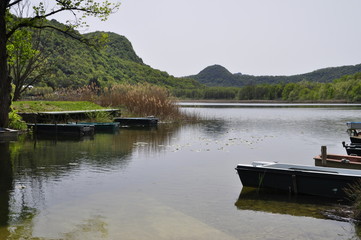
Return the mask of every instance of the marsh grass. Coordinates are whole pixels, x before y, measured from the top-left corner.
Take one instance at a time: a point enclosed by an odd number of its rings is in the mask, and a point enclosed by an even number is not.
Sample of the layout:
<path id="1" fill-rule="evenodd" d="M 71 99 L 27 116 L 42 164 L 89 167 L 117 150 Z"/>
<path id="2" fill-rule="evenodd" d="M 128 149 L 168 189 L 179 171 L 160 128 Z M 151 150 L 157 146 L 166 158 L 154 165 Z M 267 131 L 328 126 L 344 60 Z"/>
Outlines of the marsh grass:
<path id="1" fill-rule="evenodd" d="M 348 199 L 352 204 L 352 215 L 351 217 L 359 223 L 360 223 L 361 219 L 361 181 L 358 181 L 344 189 L 344 191 L 346 194 L 348 198 Z"/>
<path id="2" fill-rule="evenodd" d="M 158 86 L 147 84 L 139 84 L 135 85 L 127 84 L 119 84 L 112 87 L 104 89 L 104 93 L 100 97 L 100 105 L 113 106 L 123 106 L 130 115 L 139 116 L 155 116 L 165 121 L 193 121 L 199 117 L 186 115 L 181 112 L 179 107 L 174 100 L 167 89 Z"/>

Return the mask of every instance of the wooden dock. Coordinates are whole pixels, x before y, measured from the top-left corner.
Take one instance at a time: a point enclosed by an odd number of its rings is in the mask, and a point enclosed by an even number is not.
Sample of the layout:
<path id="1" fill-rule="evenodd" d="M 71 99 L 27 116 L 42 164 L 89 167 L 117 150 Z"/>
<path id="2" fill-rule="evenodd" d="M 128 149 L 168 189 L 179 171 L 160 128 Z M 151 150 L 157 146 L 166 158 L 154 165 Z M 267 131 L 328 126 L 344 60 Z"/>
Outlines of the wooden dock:
<path id="1" fill-rule="evenodd" d="M 30 123 L 50 123 L 48 122 L 55 123 L 61 122 L 78 121 L 84 120 L 90 118 L 90 116 L 96 116 L 96 114 L 106 113 L 110 114 L 111 117 L 115 117 L 120 116 L 120 110 L 118 109 L 100 109 L 96 110 L 92 110 L 72 111 L 43 112 L 31 113 L 18 113 L 23 119 L 25 122 Z"/>

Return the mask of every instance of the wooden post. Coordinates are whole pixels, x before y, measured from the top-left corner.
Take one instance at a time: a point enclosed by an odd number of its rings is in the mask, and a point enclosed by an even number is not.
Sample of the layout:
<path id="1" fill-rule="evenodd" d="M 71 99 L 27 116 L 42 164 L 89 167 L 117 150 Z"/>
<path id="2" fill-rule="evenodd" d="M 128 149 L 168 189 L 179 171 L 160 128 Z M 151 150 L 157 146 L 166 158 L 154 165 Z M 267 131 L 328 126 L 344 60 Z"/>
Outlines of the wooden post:
<path id="1" fill-rule="evenodd" d="M 325 166 L 326 165 L 327 153 L 327 147 L 325 146 L 321 146 L 321 152 L 322 166 Z"/>

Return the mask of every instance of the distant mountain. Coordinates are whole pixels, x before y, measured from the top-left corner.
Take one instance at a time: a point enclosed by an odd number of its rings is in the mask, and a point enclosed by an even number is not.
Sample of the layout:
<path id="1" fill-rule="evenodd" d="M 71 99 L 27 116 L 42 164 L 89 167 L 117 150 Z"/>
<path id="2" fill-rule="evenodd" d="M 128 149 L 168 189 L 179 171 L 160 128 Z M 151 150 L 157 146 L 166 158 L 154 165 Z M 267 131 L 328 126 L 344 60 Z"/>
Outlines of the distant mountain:
<path id="1" fill-rule="evenodd" d="M 351 75 L 356 73 L 361 72 L 361 64 L 357 64 L 359 65 L 349 66 L 333 67 L 316 70 L 312 72 L 303 74 L 288 76 L 256 76 L 243 74 L 239 73 L 233 74 L 231 73 L 225 68 L 223 66 L 217 65 L 208 66 L 196 75 L 188 76 L 188 77 L 208 86 L 238 87 L 241 87 L 246 85 L 265 84 L 289 83 L 294 82 L 299 82 L 304 80 L 314 82 L 330 82 L 341 77 L 345 75 Z"/>

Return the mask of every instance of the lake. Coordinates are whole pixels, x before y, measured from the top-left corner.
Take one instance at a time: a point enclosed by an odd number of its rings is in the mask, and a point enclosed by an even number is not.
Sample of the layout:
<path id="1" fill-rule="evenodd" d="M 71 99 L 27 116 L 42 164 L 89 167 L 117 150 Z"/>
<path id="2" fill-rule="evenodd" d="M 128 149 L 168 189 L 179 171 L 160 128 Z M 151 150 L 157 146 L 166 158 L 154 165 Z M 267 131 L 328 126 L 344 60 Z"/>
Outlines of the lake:
<path id="1" fill-rule="evenodd" d="M 334 203 L 313 197 L 282 194 L 260 193 L 248 188 L 243 188 L 235 169 L 237 164 L 255 161 L 273 161 L 314 165 L 313 157 L 319 154 L 322 145 L 326 146 L 329 153 L 346 154 L 341 141 L 350 142 L 346 130 L 346 121 L 360 121 L 361 105 L 341 105 L 220 104 L 182 103 L 182 111 L 199 114 L 207 120 L 197 124 L 181 125 L 161 124 L 156 128 L 139 129 L 127 128 L 113 134 L 95 134 L 93 138 L 73 139 L 59 139 L 50 136 L 34 139 L 30 138 L 8 143 L 0 143 L 0 239 L 39 239 L 43 240 L 66 239 L 148 239 L 253 239 L 359 239 L 360 230 L 352 223 L 326 219 L 321 212 L 332 207 Z"/>

